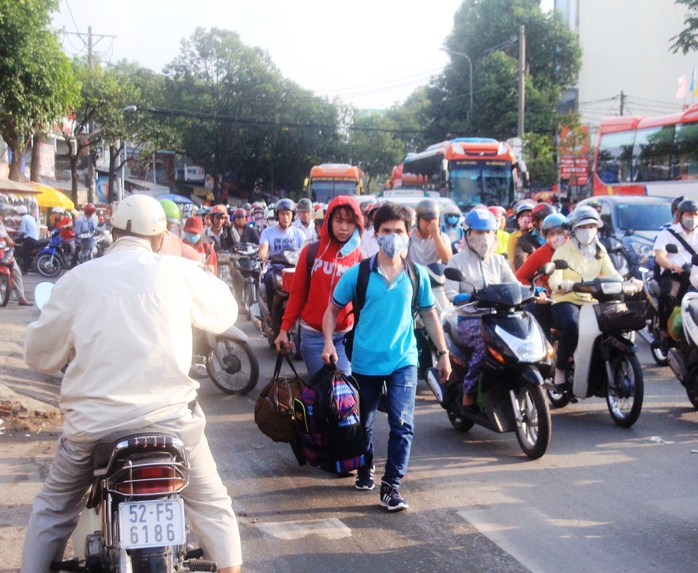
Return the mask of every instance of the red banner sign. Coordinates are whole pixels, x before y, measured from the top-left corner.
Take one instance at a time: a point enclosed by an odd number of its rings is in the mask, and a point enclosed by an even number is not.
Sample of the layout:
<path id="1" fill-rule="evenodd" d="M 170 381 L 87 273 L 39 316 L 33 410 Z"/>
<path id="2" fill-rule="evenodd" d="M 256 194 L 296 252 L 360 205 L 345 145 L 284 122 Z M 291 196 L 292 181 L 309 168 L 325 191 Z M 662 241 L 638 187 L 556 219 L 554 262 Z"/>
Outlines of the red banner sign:
<path id="1" fill-rule="evenodd" d="M 559 161 L 560 178 L 562 179 L 569 180 L 572 185 L 584 186 L 588 183 L 589 165 L 588 159 L 584 157 L 578 157 L 562 156 Z"/>

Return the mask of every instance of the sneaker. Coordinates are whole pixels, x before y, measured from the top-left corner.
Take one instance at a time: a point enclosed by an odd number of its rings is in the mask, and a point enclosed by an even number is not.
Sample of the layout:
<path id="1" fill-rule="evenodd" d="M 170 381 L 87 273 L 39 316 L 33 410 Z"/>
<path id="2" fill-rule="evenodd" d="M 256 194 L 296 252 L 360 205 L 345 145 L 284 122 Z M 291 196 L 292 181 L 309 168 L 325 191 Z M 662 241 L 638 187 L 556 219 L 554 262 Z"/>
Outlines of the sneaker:
<path id="1" fill-rule="evenodd" d="M 390 511 L 400 511 L 408 508 L 409 507 L 407 503 L 400 494 L 398 489 L 399 488 L 382 481 L 380 493 L 380 505 L 387 508 Z"/>
<path id="2" fill-rule="evenodd" d="M 370 466 L 363 466 L 359 468 L 356 479 L 355 484 L 355 488 L 359 490 L 363 490 L 368 491 L 373 490 L 375 486 L 374 477 L 374 473 L 375 467 L 374 465 Z"/>

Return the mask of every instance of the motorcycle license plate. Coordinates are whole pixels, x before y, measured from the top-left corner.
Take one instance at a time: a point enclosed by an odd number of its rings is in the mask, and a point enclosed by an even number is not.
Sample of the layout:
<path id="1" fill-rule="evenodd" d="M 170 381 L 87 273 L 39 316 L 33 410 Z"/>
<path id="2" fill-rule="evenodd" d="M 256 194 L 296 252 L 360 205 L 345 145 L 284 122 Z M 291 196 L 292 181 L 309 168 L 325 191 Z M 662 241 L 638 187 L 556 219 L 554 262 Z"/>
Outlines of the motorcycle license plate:
<path id="1" fill-rule="evenodd" d="M 134 502 L 122 502 L 119 507 L 119 524 L 120 544 L 122 549 L 130 549 L 176 545 L 183 545 L 186 540 L 183 500 L 178 500 L 158 500 Z"/>

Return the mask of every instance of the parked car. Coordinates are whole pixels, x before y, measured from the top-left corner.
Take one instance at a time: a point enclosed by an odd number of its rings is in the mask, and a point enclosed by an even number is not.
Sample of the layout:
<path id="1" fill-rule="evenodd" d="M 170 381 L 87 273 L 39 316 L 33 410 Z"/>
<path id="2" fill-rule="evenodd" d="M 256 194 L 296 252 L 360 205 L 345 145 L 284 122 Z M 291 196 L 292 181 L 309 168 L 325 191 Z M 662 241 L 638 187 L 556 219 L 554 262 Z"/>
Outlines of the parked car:
<path id="1" fill-rule="evenodd" d="M 628 264 L 628 270 L 624 274 L 628 273 L 637 278 L 641 278 L 637 269 L 641 266 L 652 269 L 654 265 L 654 258 L 652 254 L 653 243 L 661 226 L 672 221 L 671 210 L 671 198 L 651 196 L 596 196 L 581 201 L 578 205 L 586 205 L 597 201 L 601 206 L 601 218 L 605 224 L 602 230 L 602 236 L 611 237 L 622 244 L 622 252 Z"/>

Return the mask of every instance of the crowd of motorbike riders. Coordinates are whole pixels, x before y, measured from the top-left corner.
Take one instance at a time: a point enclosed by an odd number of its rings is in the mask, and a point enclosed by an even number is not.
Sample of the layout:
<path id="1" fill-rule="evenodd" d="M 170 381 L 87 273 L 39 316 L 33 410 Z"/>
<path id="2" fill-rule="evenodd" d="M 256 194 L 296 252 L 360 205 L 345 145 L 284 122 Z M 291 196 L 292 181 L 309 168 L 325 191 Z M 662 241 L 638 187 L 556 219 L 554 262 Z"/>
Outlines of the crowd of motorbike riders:
<path id="1" fill-rule="evenodd" d="M 385 332 L 372 333 L 378 346 L 391 338 L 382 335 L 404 328 L 406 348 L 415 346 L 411 317 L 418 311 L 433 342 L 440 379 L 448 378 L 452 370 L 437 313 L 470 300 L 473 293 L 489 286 L 508 283 L 537 284 L 535 301 L 527 307 L 548 335 L 553 327 L 559 336 L 552 380 L 555 391 L 565 392 L 570 384 L 567 372 L 578 341 L 580 307 L 592 297 L 575 289 L 575 283 L 608 276 L 626 280 L 641 290 L 643 282 L 619 275 L 604 245 L 604 227 L 599 208 L 593 201 L 564 214 L 551 204 L 521 199 L 508 208 L 478 205 L 464 215 L 459 211 L 442 210 L 439 201 L 428 197 L 409 210 L 388 201 L 371 200 L 358 203 L 355 198 L 342 196 L 323 206 L 302 198 L 297 204 L 286 197 L 269 206 L 259 202 L 232 207 L 220 204 L 206 209 L 161 199 L 168 230 L 152 246 L 161 254 L 178 255 L 198 262 L 220 276 L 225 265 L 240 308 L 243 304 L 242 278 L 227 255 L 241 245 L 254 245 L 261 265 L 259 279 L 270 307 L 279 288 L 288 288 L 282 314 L 274 318 L 274 345 L 279 352 L 287 352 L 296 343 L 290 332 L 299 329 L 300 352 L 310 378 L 332 359 L 348 374 L 353 366 L 344 348 L 345 335 L 354 321 L 348 304 L 356 287 L 340 279 L 346 274 L 354 279 L 361 260 L 371 259 L 371 269 L 381 275 L 381 290 L 370 286 L 363 295 L 368 298 L 383 292 L 385 317 L 409 317 L 409 324 L 384 324 Z M 698 287 L 698 270 L 689 271 L 698 242 L 698 203 L 679 199 L 672 204 L 674 220 L 656 222 L 660 228 L 654 246 L 659 306 L 660 344 L 665 351 L 672 345 L 666 322 L 685 293 Z M 413 392 L 410 405 L 396 401 L 387 409 L 391 428 L 385 474 L 381 481 L 380 505 L 394 512 L 409 507 L 398 489 L 408 463 L 412 432 Z M 458 336 L 471 355 L 459 395 L 459 407 L 466 412 L 478 411 L 477 386 L 488 354 L 477 313 L 470 317 L 465 312 L 457 321 Z M 52 224 L 73 241 L 80 225 L 90 227 L 94 206 L 86 205 L 78 219 L 55 209 Z M 293 250 L 301 251 L 290 287 L 273 279 L 274 255 Z M 355 486 L 358 490 L 374 490 L 373 443 L 368 444 L 369 462 L 357 472 Z M 399 387 L 416 386 L 416 379 L 398 369 L 382 377 Z M 362 414 L 369 443 L 380 390 L 374 395 L 363 397 L 375 411 Z M 405 274 L 411 295 L 398 299 L 390 293 Z M 442 278 L 449 267 L 460 271 L 459 279 Z M 540 272 L 550 261 L 565 261 L 546 273 Z M 370 388 L 373 376 L 355 372 Z M 396 299 L 403 308 L 392 314 Z M 0 236 L 8 234 L 0 224 Z M 408 276 L 415 268 L 417 277 Z"/>

